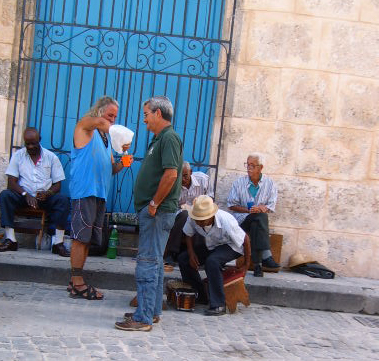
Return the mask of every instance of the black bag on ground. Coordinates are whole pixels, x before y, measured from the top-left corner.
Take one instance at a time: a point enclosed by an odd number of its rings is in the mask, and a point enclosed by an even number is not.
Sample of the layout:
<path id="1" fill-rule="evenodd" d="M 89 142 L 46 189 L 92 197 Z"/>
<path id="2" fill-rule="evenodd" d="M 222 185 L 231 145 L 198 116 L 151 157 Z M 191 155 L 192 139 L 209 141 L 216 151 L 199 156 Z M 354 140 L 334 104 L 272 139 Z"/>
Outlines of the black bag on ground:
<path id="1" fill-rule="evenodd" d="M 307 263 L 296 266 L 291 268 L 291 270 L 292 270 L 299 273 L 307 275 L 314 278 L 332 279 L 335 277 L 335 273 L 326 267 L 316 262 L 314 263 Z"/>

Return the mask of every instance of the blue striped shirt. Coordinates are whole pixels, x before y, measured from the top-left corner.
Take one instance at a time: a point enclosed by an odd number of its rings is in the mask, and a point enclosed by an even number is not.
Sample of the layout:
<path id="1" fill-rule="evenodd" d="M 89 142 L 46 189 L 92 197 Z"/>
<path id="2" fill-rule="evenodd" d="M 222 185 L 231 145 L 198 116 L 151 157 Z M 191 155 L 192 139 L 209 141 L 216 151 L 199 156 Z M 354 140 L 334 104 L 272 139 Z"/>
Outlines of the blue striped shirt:
<path id="1" fill-rule="evenodd" d="M 254 199 L 249 192 L 250 179 L 248 175 L 243 176 L 239 178 L 233 183 L 232 188 L 228 196 L 227 203 L 227 207 L 238 206 L 247 207 L 247 202 L 254 201 L 254 204 L 257 205 L 263 204 L 272 212 L 274 212 L 277 200 L 277 189 L 273 180 L 265 175 L 263 173 L 259 183 L 258 181 L 259 189 Z M 237 220 L 240 225 L 249 214 L 250 213 L 242 213 L 231 211 L 231 213 Z"/>

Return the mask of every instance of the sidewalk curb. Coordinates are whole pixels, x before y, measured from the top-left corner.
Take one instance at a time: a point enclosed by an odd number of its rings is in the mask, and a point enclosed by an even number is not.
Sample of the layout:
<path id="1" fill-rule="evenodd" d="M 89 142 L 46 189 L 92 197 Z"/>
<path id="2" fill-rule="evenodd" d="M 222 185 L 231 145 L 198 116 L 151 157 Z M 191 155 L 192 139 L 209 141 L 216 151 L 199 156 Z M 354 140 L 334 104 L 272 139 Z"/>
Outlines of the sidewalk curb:
<path id="1" fill-rule="evenodd" d="M 275 275 L 265 273 L 265 277 L 257 278 L 249 273 L 244 280 L 252 303 L 274 306 L 282 306 L 296 308 L 370 314 L 379 314 L 379 281 L 363 279 L 359 283 L 354 279 L 343 278 L 332 280 L 313 279 L 309 280 L 308 276 L 291 274 L 291 272 L 282 272 Z M 29 252 L 24 251 L 5 257 L 4 253 L 0 257 L 0 281 L 16 281 L 45 283 L 59 285 L 67 285 L 70 277 L 70 264 L 69 259 L 56 256 L 48 252 L 41 255 L 35 251 Z M 114 289 L 136 291 L 134 274 L 135 260 L 125 257 L 119 257 L 115 260 L 109 260 L 105 258 L 90 257 L 85 265 L 84 275 L 87 282 L 101 289 Z M 165 279 L 180 279 L 180 272 L 176 267 L 173 272 L 165 273 Z"/>

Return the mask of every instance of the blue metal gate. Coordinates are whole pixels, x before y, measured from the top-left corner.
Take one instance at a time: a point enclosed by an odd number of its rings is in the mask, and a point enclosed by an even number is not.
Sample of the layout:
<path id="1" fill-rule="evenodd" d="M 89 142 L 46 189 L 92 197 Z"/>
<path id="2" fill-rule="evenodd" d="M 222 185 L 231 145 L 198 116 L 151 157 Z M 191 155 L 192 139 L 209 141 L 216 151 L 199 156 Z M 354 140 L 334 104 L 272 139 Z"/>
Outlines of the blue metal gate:
<path id="1" fill-rule="evenodd" d="M 147 132 L 143 119 L 141 103 L 151 95 L 167 95 L 174 104 L 173 126 L 184 142 L 184 158 L 192 164 L 195 170 L 215 170 L 217 175 L 231 45 L 235 0 L 227 12 L 224 0 L 36 0 L 35 6 L 28 8 L 25 0 L 22 15 L 19 67 L 30 66 L 30 72 L 27 113 L 27 124 L 40 130 L 44 147 L 56 152 L 64 165 L 67 179 L 63 185 L 63 192 L 68 193 L 69 171 L 69 153 L 76 123 L 97 99 L 106 94 L 117 99 L 121 105 L 116 122 L 134 130 L 135 136 L 131 150 L 135 160 L 131 168 L 118 174 L 114 179 L 108 202 L 108 211 L 133 212 L 132 195 L 133 182 L 152 135 Z M 221 124 L 216 133 L 213 122 L 215 116 L 217 95 Z M 211 139 L 216 139 L 215 155 L 210 158 Z M 15 126 L 17 105 L 16 101 L 13 121 Z M 12 149 L 18 146 L 14 143 L 12 131 Z M 27 44 L 32 37 L 32 47 Z M 17 84 L 16 96 L 17 100 L 19 85 Z"/>

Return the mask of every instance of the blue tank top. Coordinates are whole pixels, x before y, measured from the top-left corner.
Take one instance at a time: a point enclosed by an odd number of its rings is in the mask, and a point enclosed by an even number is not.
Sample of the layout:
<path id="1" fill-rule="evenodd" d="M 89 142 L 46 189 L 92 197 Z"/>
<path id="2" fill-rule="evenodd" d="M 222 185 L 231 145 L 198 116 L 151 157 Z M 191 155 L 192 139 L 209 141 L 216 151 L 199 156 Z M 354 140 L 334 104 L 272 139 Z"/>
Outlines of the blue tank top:
<path id="1" fill-rule="evenodd" d="M 71 154 L 70 184 L 69 185 L 71 198 L 76 199 L 94 196 L 100 198 L 107 199 L 109 189 L 112 175 L 111 152 L 111 144 L 108 136 L 108 145 L 107 149 L 97 129 L 95 130 L 91 140 L 85 147 L 78 149 L 72 145 Z"/>

